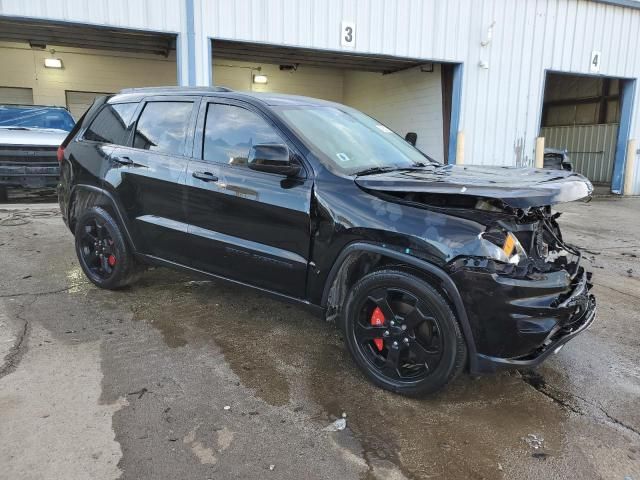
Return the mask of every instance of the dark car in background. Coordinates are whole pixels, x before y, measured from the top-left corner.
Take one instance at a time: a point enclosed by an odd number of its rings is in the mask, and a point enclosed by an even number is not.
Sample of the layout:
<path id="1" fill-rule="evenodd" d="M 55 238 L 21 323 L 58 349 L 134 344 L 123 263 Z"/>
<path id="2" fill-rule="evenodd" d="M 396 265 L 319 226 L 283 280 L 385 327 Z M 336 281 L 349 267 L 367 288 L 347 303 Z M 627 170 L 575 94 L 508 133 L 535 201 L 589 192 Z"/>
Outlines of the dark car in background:
<path id="1" fill-rule="evenodd" d="M 0 201 L 7 201 L 9 188 L 33 189 L 42 188 L 55 189 L 59 179 L 59 164 L 56 151 L 64 139 L 72 129 L 75 123 L 71 115 L 65 108 L 45 106 L 0 105 Z"/>
<path id="2" fill-rule="evenodd" d="M 544 148 L 544 160 L 543 167 L 546 169 L 560 169 L 568 171 L 573 171 L 573 166 L 570 160 L 567 149 Z"/>
<path id="3" fill-rule="evenodd" d="M 86 276 L 100 288 L 116 289 L 131 283 L 145 265 L 166 266 L 236 283 L 238 289 L 253 288 L 304 307 L 340 325 L 353 360 L 373 382 L 384 388 L 411 396 L 431 392 L 443 387 L 465 368 L 474 374 L 493 372 L 502 367 L 534 367 L 588 327 L 595 318 L 595 300 L 591 292 L 590 274 L 581 266 L 581 252 L 564 241 L 551 205 L 590 197 L 593 185 L 581 175 L 561 170 L 443 165 L 433 160 L 374 119 L 344 105 L 296 96 L 232 92 L 223 88 L 152 88 L 130 90 L 98 99 L 62 145 L 59 201 L 64 220 L 74 234 L 77 257 Z"/>

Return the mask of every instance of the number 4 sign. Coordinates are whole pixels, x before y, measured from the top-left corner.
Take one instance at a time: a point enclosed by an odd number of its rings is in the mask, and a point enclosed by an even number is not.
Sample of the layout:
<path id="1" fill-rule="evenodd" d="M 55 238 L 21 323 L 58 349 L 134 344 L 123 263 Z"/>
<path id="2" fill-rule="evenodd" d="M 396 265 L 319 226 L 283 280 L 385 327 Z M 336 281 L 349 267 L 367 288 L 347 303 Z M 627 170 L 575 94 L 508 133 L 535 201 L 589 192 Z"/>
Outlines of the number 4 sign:
<path id="1" fill-rule="evenodd" d="M 590 68 L 590 72 L 594 73 L 598 73 L 600 71 L 601 57 L 601 52 L 599 51 L 592 51 L 591 54 Z"/>
<path id="2" fill-rule="evenodd" d="M 340 41 L 342 47 L 353 48 L 355 45 L 355 22 L 342 21 L 341 26 L 341 43 Z"/>

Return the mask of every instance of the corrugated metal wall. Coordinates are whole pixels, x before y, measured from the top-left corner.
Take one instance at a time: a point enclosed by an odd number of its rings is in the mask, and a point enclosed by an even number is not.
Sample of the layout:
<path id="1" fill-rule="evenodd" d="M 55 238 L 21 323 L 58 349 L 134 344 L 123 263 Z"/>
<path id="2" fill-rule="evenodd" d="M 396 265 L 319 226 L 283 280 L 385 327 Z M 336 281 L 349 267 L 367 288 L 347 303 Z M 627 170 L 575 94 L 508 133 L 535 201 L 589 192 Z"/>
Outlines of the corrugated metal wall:
<path id="1" fill-rule="evenodd" d="M 356 23 L 356 51 L 464 63 L 461 119 L 460 128 L 466 132 L 466 161 L 481 164 L 532 164 L 535 138 L 538 133 L 546 69 L 589 75 L 590 55 L 593 50 L 602 52 L 600 74 L 628 78 L 640 78 L 640 10 L 584 0 L 220 0 L 193 0 L 195 15 L 195 38 L 196 80 L 209 82 L 210 37 L 335 50 L 340 50 L 340 24 L 343 19 Z M 0 14 L 58 19 L 154 30 L 186 31 L 184 22 L 185 0 L 1 0 Z M 631 133 L 632 138 L 640 138 L 640 95 L 636 94 Z M 492 41 L 483 47 L 489 26 L 495 22 Z M 480 61 L 488 63 L 488 70 L 479 66 Z"/>
<path id="2" fill-rule="evenodd" d="M 541 136 L 545 136 L 545 147 L 564 149 L 568 151 L 574 170 L 588 177 L 592 182 L 605 183 L 611 182 L 618 129 L 618 124 L 603 124 L 599 125 L 586 125 L 546 127 L 541 130 Z"/>
<path id="3" fill-rule="evenodd" d="M 602 51 L 600 74 L 625 77 L 640 77 L 640 11 L 584 0 L 310 0 L 196 0 L 197 9 L 201 9 L 200 35 L 220 38 L 340 50 L 340 21 L 349 19 L 356 23 L 356 51 L 460 62 L 464 62 L 461 129 L 466 133 L 466 161 L 484 164 L 532 164 L 535 139 L 539 129 L 545 71 L 550 70 L 588 74 L 592 49 Z M 486 47 L 480 44 L 487 36 L 487 29 L 495 21 L 492 40 Z M 640 138 L 639 123 L 636 119 L 632 126 L 632 137 Z M 479 61 L 488 62 L 489 69 L 479 68 Z M 636 95 L 635 118 L 640 101 Z"/>
<path id="4" fill-rule="evenodd" d="M 184 9 L 183 0 L 1 0 L 0 5 L 0 15 L 39 18 L 62 21 L 93 24 L 136 29 L 169 32 L 177 32 L 181 30 L 181 23 Z"/>

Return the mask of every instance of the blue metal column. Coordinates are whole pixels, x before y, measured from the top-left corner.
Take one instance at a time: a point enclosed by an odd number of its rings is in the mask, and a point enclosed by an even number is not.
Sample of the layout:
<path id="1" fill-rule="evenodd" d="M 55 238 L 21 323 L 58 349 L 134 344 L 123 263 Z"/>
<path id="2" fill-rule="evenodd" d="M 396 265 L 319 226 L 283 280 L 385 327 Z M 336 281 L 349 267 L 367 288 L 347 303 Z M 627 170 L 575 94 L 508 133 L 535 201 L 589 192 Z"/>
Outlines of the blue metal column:
<path id="1" fill-rule="evenodd" d="M 451 115 L 449 133 L 449 142 L 448 161 L 451 165 L 457 163 L 456 157 L 458 132 L 460 121 L 462 95 L 462 84 L 463 64 L 455 64 L 453 68 L 452 94 Z"/>
<path id="2" fill-rule="evenodd" d="M 621 114 L 617 141 L 616 145 L 615 156 L 611 187 L 612 193 L 623 194 L 622 189 L 626 159 L 626 155 L 627 143 L 629 139 L 633 108 L 636 82 L 635 78 L 634 80 L 620 80 L 620 108 Z"/>
<path id="3" fill-rule="evenodd" d="M 196 75 L 195 52 L 195 29 L 194 6 L 194 0 L 185 0 L 186 6 L 186 32 L 187 54 L 188 58 L 187 63 L 188 65 L 187 86 L 196 86 Z"/>

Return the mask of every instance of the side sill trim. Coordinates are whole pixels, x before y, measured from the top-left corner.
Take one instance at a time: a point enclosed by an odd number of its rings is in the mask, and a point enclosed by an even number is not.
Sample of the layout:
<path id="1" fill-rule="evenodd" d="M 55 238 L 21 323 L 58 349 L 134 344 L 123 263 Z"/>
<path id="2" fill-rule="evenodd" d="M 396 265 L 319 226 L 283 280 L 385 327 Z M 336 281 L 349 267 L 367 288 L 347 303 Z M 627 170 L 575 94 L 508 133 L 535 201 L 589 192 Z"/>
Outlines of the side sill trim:
<path id="1" fill-rule="evenodd" d="M 258 256 L 274 260 L 289 266 L 300 264 L 306 268 L 307 260 L 303 257 L 291 251 L 256 242 L 242 238 L 203 228 L 193 225 L 153 215 L 143 215 L 136 218 L 136 220 L 160 226 L 169 229 L 194 235 L 227 245 L 233 246 L 234 248 L 239 247 Z"/>
<path id="2" fill-rule="evenodd" d="M 469 367 L 471 373 L 476 373 L 478 365 L 478 356 L 471 328 L 461 296 L 455 284 L 448 274 L 440 268 L 424 260 L 371 243 L 361 242 L 355 242 L 346 246 L 338 256 L 331 269 L 325 282 L 321 305 L 324 310 L 327 306 L 329 293 L 334 280 L 341 266 L 349 255 L 355 252 L 368 252 L 387 256 L 406 264 L 410 265 L 434 275 L 442 281 L 443 286 L 454 305 L 465 339 L 469 355 Z"/>
<path id="3" fill-rule="evenodd" d="M 325 313 L 325 309 L 306 300 L 293 297 L 261 287 L 256 286 L 237 280 L 204 271 L 175 262 L 163 259 L 152 255 L 142 254 L 136 256 L 145 262 L 160 266 L 183 270 L 192 273 L 207 277 L 216 279 L 253 289 L 271 296 L 284 302 L 300 306 L 316 316 L 323 318 Z"/>

